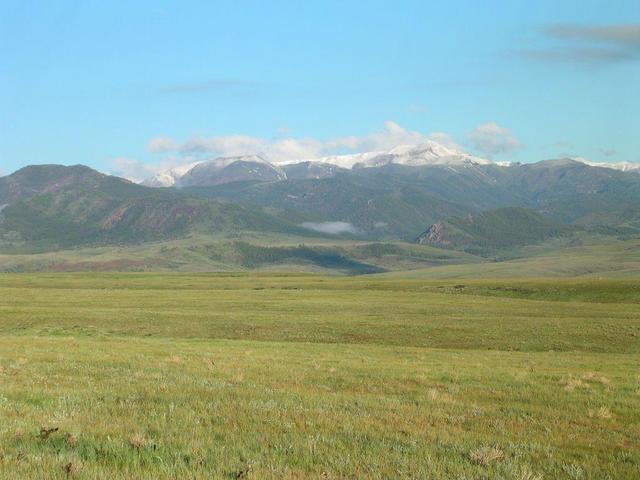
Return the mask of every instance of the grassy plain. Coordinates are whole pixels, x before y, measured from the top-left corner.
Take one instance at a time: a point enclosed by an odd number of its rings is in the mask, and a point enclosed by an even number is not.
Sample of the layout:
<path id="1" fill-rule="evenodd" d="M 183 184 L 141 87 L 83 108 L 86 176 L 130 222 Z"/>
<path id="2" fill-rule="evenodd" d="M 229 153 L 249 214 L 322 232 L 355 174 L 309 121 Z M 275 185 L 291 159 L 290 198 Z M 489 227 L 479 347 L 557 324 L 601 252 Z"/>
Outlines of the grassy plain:
<path id="1" fill-rule="evenodd" d="M 435 281 L 367 276 L 343 278 L 309 275 L 241 274 L 25 274 L 0 276 L 0 478 L 292 478 L 619 479 L 640 477 L 640 280 L 495 280 Z"/>
<path id="2" fill-rule="evenodd" d="M 583 277 L 636 278 L 640 275 L 640 238 L 623 239 L 625 240 L 599 237 L 586 237 L 576 245 L 568 244 L 561 240 L 554 240 L 537 245 L 531 245 L 506 252 L 505 258 L 495 261 L 470 262 L 436 266 L 429 268 L 417 267 L 406 271 L 388 272 L 386 275 L 402 278 L 427 279 L 498 278 L 510 279 L 516 277 L 544 278 Z"/>

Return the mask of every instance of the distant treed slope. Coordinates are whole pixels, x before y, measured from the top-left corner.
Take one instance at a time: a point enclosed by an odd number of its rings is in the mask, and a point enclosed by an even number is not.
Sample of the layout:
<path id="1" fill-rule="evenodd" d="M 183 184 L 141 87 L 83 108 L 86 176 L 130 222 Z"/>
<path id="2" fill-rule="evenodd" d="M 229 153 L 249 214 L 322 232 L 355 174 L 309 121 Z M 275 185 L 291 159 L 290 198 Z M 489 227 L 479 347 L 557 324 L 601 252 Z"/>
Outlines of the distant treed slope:
<path id="1" fill-rule="evenodd" d="M 0 186 L 0 198 L 5 206 L 0 213 L 0 233 L 5 239 L 35 242 L 45 245 L 60 246 L 122 242 L 137 242 L 178 237 L 192 231 L 237 231 L 245 229 L 268 231 L 289 231 L 297 228 L 260 210 L 251 210 L 232 203 L 191 198 L 171 191 L 156 190 L 134 184 L 122 179 L 101 174 L 85 167 L 62 167 L 40 166 L 22 170 L 2 179 Z"/>
<path id="2" fill-rule="evenodd" d="M 240 181 L 276 181 L 285 179 L 287 174 L 279 167 L 273 165 L 258 156 L 244 156 L 242 157 L 235 157 L 221 158 L 200 163 L 191 168 L 186 174 L 179 179 L 179 186 L 191 186 L 216 185 Z"/>
<path id="3" fill-rule="evenodd" d="M 267 183 L 248 183 L 218 187 L 208 187 L 197 189 L 185 189 L 188 193 L 209 197 L 218 197 L 230 199 L 253 205 L 276 208 L 280 211 L 291 211 L 303 213 L 308 220 L 327 221 L 337 220 L 351 223 L 364 235 L 370 238 L 400 238 L 413 239 L 421 232 L 425 225 L 447 216 L 466 213 L 469 208 L 439 198 L 418 185 L 400 181 L 396 182 L 393 176 L 364 177 L 351 173 L 341 172 L 332 177 L 316 179 L 306 179 Z"/>
<path id="4" fill-rule="evenodd" d="M 227 198 L 261 206 L 273 207 L 285 211 L 297 211 L 324 221 L 349 221 L 360 229 L 363 235 L 373 238 L 394 237 L 410 240 L 416 237 L 426 225 L 442 220 L 451 215 L 462 215 L 496 208 L 517 206 L 531 208 L 561 223 L 592 226 L 600 225 L 633 229 L 640 227 L 640 175 L 604 168 L 592 167 L 573 160 L 553 160 L 527 165 L 504 166 L 471 164 L 418 166 L 388 165 L 381 167 L 338 171 L 332 176 L 317 178 L 290 178 L 286 181 L 236 184 L 219 187 L 203 187 L 189 192 L 198 195 Z"/>
<path id="5" fill-rule="evenodd" d="M 618 225 L 630 222 L 640 227 L 640 174 L 590 166 L 571 160 L 550 160 L 507 169 L 508 174 L 504 186 L 509 192 L 527 195 L 530 206 L 562 222 L 586 225 Z"/>
<path id="6" fill-rule="evenodd" d="M 416 239 L 418 243 L 466 250 L 475 253 L 482 253 L 497 249 L 513 247 L 538 243 L 549 238 L 567 234 L 571 232 L 572 228 L 546 218 L 533 210 L 515 207 L 508 207 L 499 209 L 486 211 L 478 214 L 469 214 L 463 217 L 452 217 L 432 225 Z"/>
<path id="7" fill-rule="evenodd" d="M 464 164 L 455 166 L 425 166 L 411 167 L 400 165 L 388 165 L 384 167 L 349 170 L 341 169 L 332 176 L 322 176 L 318 178 L 293 178 L 280 182 L 246 183 L 186 190 L 191 194 L 225 198 L 261 206 L 273 207 L 283 211 L 294 211 L 301 212 L 317 220 L 350 222 L 369 238 L 399 238 L 411 241 L 424 230 L 424 226 L 453 215 L 460 215 L 485 209 L 513 205 L 523 206 L 528 204 L 528 199 L 499 186 L 507 172 L 501 167 Z"/>
<path id="8" fill-rule="evenodd" d="M 286 174 L 287 178 L 292 180 L 307 179 L 316 179 L 325 178 L 333 176 L 340 171 L 347 171 L 347 170 L 332 164 L 319 162 L 301 162 L 282 166 L 282 168 Z"/>
<path id="9" fill-rule="evenodd" d="M 41 165 L 39 166 L 27 166 L 8 176 L 0 177 L 0 205 L 6 205 L 18 200 L 27 199 L 38 194 L 56 190 L 80 182 L 91 182 L 106 176 L 87 167 L 79 165 L 68 167 L 60 165 Z"/>

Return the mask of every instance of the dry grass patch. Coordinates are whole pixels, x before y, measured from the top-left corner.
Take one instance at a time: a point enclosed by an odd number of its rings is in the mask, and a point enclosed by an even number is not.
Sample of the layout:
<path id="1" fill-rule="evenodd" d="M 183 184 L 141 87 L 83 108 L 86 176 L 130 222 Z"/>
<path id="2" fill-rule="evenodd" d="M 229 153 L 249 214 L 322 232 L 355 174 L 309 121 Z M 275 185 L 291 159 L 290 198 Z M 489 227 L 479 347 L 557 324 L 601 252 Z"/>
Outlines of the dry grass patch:
<path id="1" fill-rule="evenodd" d="M 613 415 L 609 408 L 605 406 L 602 406 L 596 409 L 591 409 L 588 414 L 590 418 L 608 419 L 613 417 Z"/>
<path id="2" fill-rule="evenodd" d="M 435 402 L 450 403 L 454 401 L 452 395 L 444 391 L 439 390 L 436 388 L 432 388 L 427 391 L 427 398 L 430 400 Z"/>
<path id="3" fill-rule="evenodd" d="M 535 473 L 528 468 L 529 467 L 524 467 L 517 478 L 519 479 L 517 480 L 543 480 L 543 475 L 538 473 Z"/>
<path id="4" fill-rule="evenodd" d="M 72 478 L 73 478 L 77 477 L 80 473 L 82 466 L 82 464 L 78 461 L 71 461 L 64 466 L 64 471 L 67 477 Z"/>
<path id="5" fill-rule="evenodd" d="M 564 386 L 566 391 L 571 392 L 578 390 L 585 390 L 590 388 L 589 384 L 584 381 L 580 378 L 575 377 L 570 375 L 571 376 L 561 379 L 559 383 Z"/>
<path id="6" fill-rule="evenodd" d="M 136 434 L 129 438 L 129 445 L 133 448 L 137 450 L 139 450 L 145 447 L 147 443 L 145 437 L 140 434 Z"/>
<path id="7" fill-rule="evenodd" d="M 207 359 L 206 360 L 206 365 L 209 370 L 213 370 L 216 368 L 216 364 L 214 359 L 213 358 L 209 358 Z"/>
<path id="8" fill-rule="evenodd" d="M 582 376 L 582 379 L 587 382 L 592 383 L 597 383 L 605 386 L 609 386 L 611 385 L 611 381 L 606 377 L 598 374 L 594 372 L 588 372 Z"/>
<path id="9" fill-rule="evenodd" d="M 472 462 L 478 465 L 486 466 L 490 464 L 495 462 L 499 462 L 503 460 L 505 456 L 504 452 L 498 447 L 492 447 L 484 446 L 472 451 L 470 454 L 470 458 Z"/>

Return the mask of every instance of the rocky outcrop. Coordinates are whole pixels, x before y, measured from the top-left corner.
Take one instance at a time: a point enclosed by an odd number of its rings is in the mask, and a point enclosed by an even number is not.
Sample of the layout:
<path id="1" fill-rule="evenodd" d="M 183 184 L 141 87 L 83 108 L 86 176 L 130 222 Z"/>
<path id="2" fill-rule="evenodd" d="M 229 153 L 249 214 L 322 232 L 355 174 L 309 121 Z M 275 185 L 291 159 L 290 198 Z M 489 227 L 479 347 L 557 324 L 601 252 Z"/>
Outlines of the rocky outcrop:
<path id="1" fill-rule="evenodd" d="M 426 231 L 419 235 L 416 241 L 419 244 L 435 245 L 442 246 L 446 246 L 451 244 L 450 240 L 446 238 L 444 226 L 443 222 L 437 222 L 439 223 L 432 224 Z"/>

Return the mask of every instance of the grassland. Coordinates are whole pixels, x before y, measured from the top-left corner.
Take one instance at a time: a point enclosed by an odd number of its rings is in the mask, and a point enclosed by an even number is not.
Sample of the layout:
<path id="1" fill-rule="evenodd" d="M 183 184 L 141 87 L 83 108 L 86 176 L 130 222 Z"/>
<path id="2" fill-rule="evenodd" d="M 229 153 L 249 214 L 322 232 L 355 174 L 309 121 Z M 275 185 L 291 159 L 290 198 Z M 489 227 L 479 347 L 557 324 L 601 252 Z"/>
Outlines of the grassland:
<path id="1" fill-rule="evenodd" d="M 559 277 L 599 276 L 640 278 L 640 238 L 619 238 L 581 232 L 569 237 L 551 239 L 539 244 L 504 249 L 494 256 L 482 257 L 457 250 L 399 242 L 374 242 L 350 239 L 314 238 L 264 233 L 244 232 L 242 234 L 194 235 L 168 241 L 118 246 L 83 248 L 42 252 L 9 250 L 0 243 L 0 272 L 24 273 L 33 272 L 125 271 L 140 272 L 237 272 L 244 271 L 309 273 L 339 275 L 350 275 L 378 273 L 399 278 L 434 279 L 472 278 Z"/>
<path id="2" fill-rule="evenodd" d="M 0 478 L 57 478 L 299 478 L 612 479 L 639 478 L 640 469 L 640 280 L 497 280 L 433 281 L 365 276 L 344 278 L 309 275 L 239 274 L 86 274 L 0 274 Z"/>
<path id="3" fill-rule="evenodd" d="M 481 261 L 444 265 L 433 265 L 427 268 L 417 266 L 411 270 L 394 272 L 388 274 L 402 278 L 440 279 L 487 278 L 502 278 L 507 279 L 524 276 L 537 278 L 587 277 L 636 278 L 640 276 L 640 238 L 622 239 L 585 236 L 583 240 L 578 238 L 577 244 L 568 243 L 563 239 L 558 239 L 505 252 L 504 258 L 494 261 Z"/>
<path id="4" fill-rule="evenodd" d="M 196 234 L 174 240 L 131 245 L 85 248 L 41 252 L 35 251 L 13 251 L 0 243 L 0 272 L 73 271 L 179 271 L 190 272 L 225 271 L 302 271 L 314 273 L 347 274 L 359 274 L 390 270 L 401 270 L 482 261 L 482 259 L 462 252 L 399 242 L 382 243 L 330 238 L 315 238 L 251 232 L 240 234 L 200 235 Z"/>

